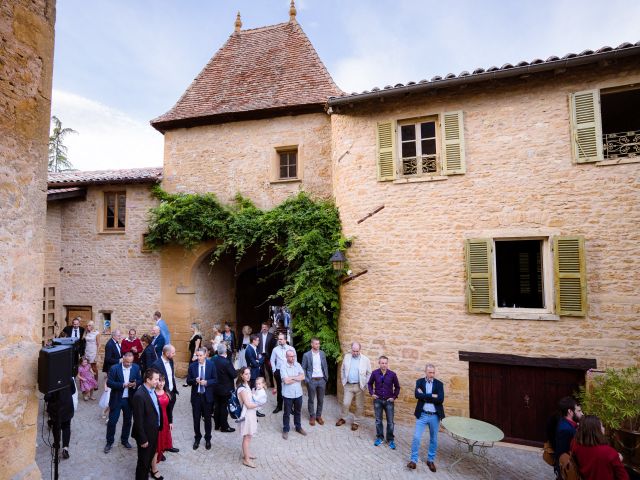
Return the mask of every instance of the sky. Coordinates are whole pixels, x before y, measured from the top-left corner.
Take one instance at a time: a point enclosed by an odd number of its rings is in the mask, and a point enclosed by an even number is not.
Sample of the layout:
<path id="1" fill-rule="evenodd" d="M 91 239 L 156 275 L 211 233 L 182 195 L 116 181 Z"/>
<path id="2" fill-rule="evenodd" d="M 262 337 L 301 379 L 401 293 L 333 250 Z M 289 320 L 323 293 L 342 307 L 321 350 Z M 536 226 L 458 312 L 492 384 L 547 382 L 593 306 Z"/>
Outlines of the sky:
<path id="1" fill-rule="evenodd" d="M 68 137 L 69 159 L 76 169 L 89 170 L 161 166 L 163 159 L 163 136 L 149 125 L 149 121 L 170 109 L 200 71 L 233 31 L 236 13 L 240 10 L 244 30 L 288 21 L 289 0 L 57 0 L 57 10 L 52 101 L 52 114 L 78 133 Z M 360 91 L 464 71 L 569 53 L 640 41 L 640 3 L 636 0 L 499 0 L 296 0 L 297 19 L 338 86 L 347 92 Z"/>

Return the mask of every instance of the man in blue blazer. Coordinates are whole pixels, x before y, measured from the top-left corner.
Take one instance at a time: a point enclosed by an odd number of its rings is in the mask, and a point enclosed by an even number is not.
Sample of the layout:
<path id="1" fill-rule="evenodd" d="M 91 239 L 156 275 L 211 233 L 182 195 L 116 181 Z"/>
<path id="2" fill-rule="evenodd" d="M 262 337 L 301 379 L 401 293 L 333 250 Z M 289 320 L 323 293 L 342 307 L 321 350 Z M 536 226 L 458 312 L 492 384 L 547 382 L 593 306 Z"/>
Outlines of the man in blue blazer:
<path id="1" fill-rule="evenodd" d="M 125 353 L 122 359 L 122 363 L 114 365 L 110 368 L 107 379 L 107 385 L 111 390 L 109 402 L 110 413 L 107 425 L 106 442 L 104 449 L 105 454 L 110 451 L 114 442 L 116 428 L 120 415 L 121 410 L 123 415 L 123 422 L 121 436 L 121 442 L 124 447 L 128 449 L 132 448 L 129 439 L 132 423 L 132 414 L 131 401 L 136 390 L 142 383 L 139 365 L 133 363 L 134 356 L 132 351 Z"/>
<path id="2" fill-rule="evenodd" d="M 425 377 L 416 380 L 415 396 L 418 401 L 414 414 L 417 418 L 412 445 L 410 461 L 407 466 L 410 469 L 416 469 L 418 461 L 420 445 L 422 436 L 426 428 L 429 427 L 430 439 L 427 460 L 427 466 L 432 472 L 436 472 L 436 467 L 434 462 L 437 450 L 439 425 L 441 420 L 445 417 L 443 408 L 444 394 L 444 390 L 443 383 L 435 378 L 435 366 L 432 364 L 427 364 L 425 370 Z"/>
<path id="3" fill-rule="evenodd" d="M 214 386 L 217 382 L 217 378 L 216 369 L 213 363 L 207 359 L 207 349 L 203 347 L 196 349 L 197 361 L 191 363 L 188 369 L 187 384 L 192 386 L 191 395 L 191 399 L 194 429 L 195 434 L 193 448 L 194 450 L 198 448 L 202 437 L 200 426 L 200 420 L 204 416 L 205 436 L 205 446 L 207 450 L 211 449 L 211 438 L 212 424 L 211 417 L 214 398 Z"/>
<path id="4" fill-rule="evenodd" d="M 167 342 L 159 326 L 155 325 L 152 329 L 153 335 L 152 345 L 154 346 L 158 359 L 162 356 L 163 349 Z"/>

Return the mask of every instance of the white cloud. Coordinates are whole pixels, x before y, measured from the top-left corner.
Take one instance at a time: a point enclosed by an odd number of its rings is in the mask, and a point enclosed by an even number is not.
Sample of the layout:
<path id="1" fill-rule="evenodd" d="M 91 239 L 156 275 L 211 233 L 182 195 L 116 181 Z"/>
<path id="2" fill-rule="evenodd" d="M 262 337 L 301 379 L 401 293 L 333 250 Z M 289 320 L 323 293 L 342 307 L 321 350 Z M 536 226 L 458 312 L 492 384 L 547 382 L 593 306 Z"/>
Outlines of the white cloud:
<path id="1" fill-rule="evenodd" d="M 90 99 L 69 92 L 54 90 L 52 100 L 52 115 L 56 115 L 61 121 L 63 126 L 76 130 L 78 134 L 69 135 L 66 142 L 69 159 L 75 168 L 82 170 L 96 170 L 159 166 L 163 165 L 163 136 L 147 123 L 133 119 L 125 113 Z"/>

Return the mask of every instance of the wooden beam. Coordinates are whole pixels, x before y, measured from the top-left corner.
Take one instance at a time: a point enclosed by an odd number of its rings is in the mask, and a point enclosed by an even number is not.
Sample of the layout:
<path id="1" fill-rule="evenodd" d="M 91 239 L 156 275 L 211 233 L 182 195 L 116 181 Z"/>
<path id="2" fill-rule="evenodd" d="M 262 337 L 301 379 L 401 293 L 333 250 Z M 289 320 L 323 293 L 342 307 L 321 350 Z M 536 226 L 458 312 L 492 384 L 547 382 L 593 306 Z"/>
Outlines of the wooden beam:
<path id="1" fill-rule="evenodd" d="M 491 353 L 477 352 L 459 351 L 459 360 L 468 362 L 523 366 L 564 369 L 587 370 L 597 368 L 597 359 L 581 358 L 535 357 L 528 357 L 516 355 Z"/>
<path id="2" fill-rule="evenodd" d="M 369 271 L 367 270 L 366 269 L 356 274 L 350 275 L 342 279 L 341 283 L 344 284 L 345 284 L 353 280 L 358 277 L 367 273 Z"/>
<path id="3" fill-rule="evenodd" d="M 377 207 L 371 212 L 369 213 L 364 217 L 358 220 L 357 223 L 358 224 L 362 223 L 364 221 L 369 218 L 383 209 L 384 209 L 384 205 L 380 205 L 382 206 Z"/>

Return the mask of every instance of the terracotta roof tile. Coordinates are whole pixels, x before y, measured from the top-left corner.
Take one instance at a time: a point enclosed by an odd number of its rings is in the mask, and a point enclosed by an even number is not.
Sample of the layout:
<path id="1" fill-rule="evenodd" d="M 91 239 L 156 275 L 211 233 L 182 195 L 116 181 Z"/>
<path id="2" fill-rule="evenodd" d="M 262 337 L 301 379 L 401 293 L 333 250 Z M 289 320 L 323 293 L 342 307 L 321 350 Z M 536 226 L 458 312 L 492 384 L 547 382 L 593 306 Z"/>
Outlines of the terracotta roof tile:
<path id="1" fill-rule="evenodd" d="M 422 91 L 433 88 L 442 88 L 448 85 L 459 85 L 472 82 L 527 75 L 539 72 L 582 65 L 601 61 L 605 55 L 616 56 L 620 58 L 640 55 L 640 41 L 633 44 L 626 42 L 614 48 L 606 46 L 595 51 L 587 49 L 578 54 L 574 53 L 568 53 L 561 58 L 557 56 L 551 56 L 545 60 L 536 58 L 529 62 L 523 60 L 515 65 L 506 62 L 502 67 L 492 66 L 486 69 L 481 67 L 474 69 L 471 74 L 466 70 L 457 75 L 451 72 L 445 76 L 434 76 L 428 81 L 422 80 L 417 84 L 411 81 L 406 84 L 399 83 L 393 86 L 388 85 L 381 89 L 377 87 L 360 92 L 354 92 L 350 94 L 343 93 L 339 96 L 329 98 L 327 104 L 332 107 L 344 104 L 350 104 L 367 101 L 373 98 L 389 95 L 405 94 L 411 91 Z"/>
<path id="2" fill-rule="evenodd" d="M 49 173 L 48 178 L 48 184 L 50 188 L 55 188 L 96 184 L 114 184 L 137 183 L 154 183 L 162 181 L 162 167 L 153 167 L 151 168 L 143 168 L 112 170 L 90 171 L 66 171 L 55 173 Z"/>
<path id="3" fill-rule="evenodd" d="M 233 118 L 233 114 L 284 109 L 291 107 L 315 105 L 320 112 L 328 97 L 344 94 L 335 84 L 308 38 L 296 20 L 276 25 L 234 32 L 198 75 L 175 105 L 166 113 L 151 121 L 152 126 L 161 131 L 186 125 L 189 120 L 196 119 L 215 121 L 215 117 Z"/>

